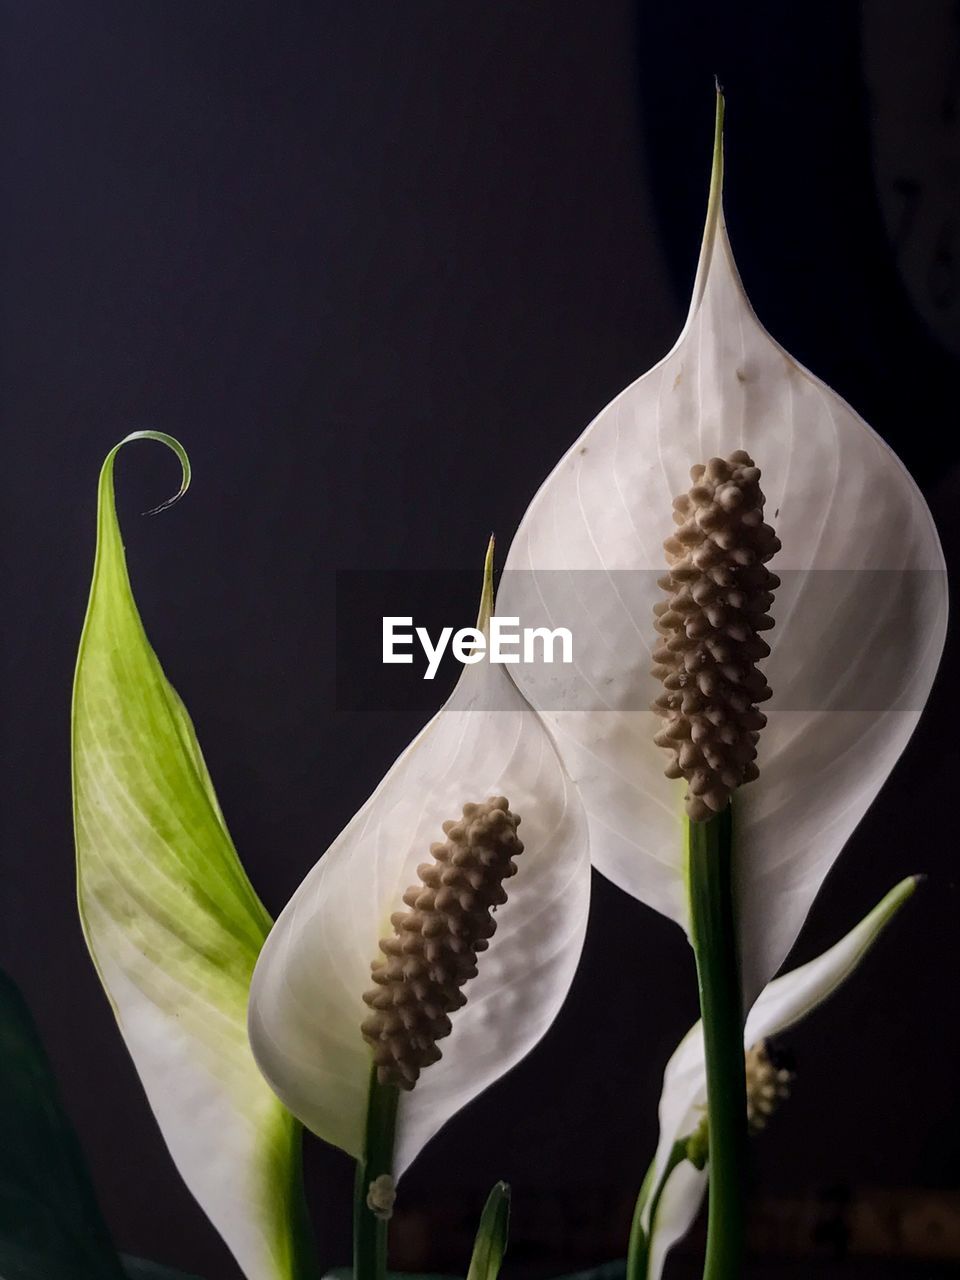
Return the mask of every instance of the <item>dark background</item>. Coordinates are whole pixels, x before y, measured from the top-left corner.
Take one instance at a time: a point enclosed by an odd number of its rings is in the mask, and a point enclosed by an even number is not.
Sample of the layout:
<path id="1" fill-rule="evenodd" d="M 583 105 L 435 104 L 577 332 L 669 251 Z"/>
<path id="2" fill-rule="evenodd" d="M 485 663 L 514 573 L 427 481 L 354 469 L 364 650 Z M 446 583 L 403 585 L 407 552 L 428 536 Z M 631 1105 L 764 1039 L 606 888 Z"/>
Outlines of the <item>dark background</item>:
<path id="1" fill-rule="evenodd" d="M 275 913 L 445 691 L 404 712 L 352 714 L 335 708 L 334 571 L 478 568 L 491 527 L 507 542 L 538 483 L 591 417 L 674 342 L 695 265 L 708 175 L 715 71 L 728 90 L 728 225 L 746 285 L 761 319 L 786 348 L 849 399 L 896 448 L 925 488 L 950 554 L 958 542 L 957 319 L 953 253 L 960 166 L 957 138 L 958 24 L 952 3 L 712 3 L 705 0 L 425 0 L 254 4 L 10 0 L 4 5 L 2 303 L 4 773 L 0 959 L 30 1000 L 91 1163 L 106 1215 L 121 1248 L 226 1280 L 237 1270 L 176 1178 L 85 953 L 74 904 L 67 718 L 72 668 L 92 562 L 96 474 L 106 449 L 133 428 L 162 428 L 186 443 L 196 472 L 190 497 L 157 520 L 138 518 L 175 485 L 175 463 L 154 447 L 128 451 L 119 464 L 120 506 L 137 594 L 153 643 L 193 714 L 244 864 Z M 804 959 L 840 935 L 902 874 L 925 869 L 931 880 L 852 984 L 790 1038 L 801 1068 L 793 1099 L 753 1151 L 765 1193 L 834 1203 L 861 1188 L 956 1187 L 960 1042 L 956 1018 L 958 906 L 950 816 L 957 785 L 955 643 L 919 733 L 832 875 L 797 952 Z M 598 880 L 586 956 L 565 1010 L 544 1043 L 506 1080 L 458 1116 L 424 1153 L 402 1188 L 407 1214 L 422 1217 L 426 1263 L 462 1268 L 429 1214 L 472 1219 L 497 1176 L 515 1185 L 516 1263 L 578 1265 L 623 1253 L 622 1216 L 652 1150 L 661 1067 L 696 1012 L 691 956 L 677 928 Z M 348 1258 L 349 1161 L 311 1143 L 308 1179 L 325 1262 Z"/>

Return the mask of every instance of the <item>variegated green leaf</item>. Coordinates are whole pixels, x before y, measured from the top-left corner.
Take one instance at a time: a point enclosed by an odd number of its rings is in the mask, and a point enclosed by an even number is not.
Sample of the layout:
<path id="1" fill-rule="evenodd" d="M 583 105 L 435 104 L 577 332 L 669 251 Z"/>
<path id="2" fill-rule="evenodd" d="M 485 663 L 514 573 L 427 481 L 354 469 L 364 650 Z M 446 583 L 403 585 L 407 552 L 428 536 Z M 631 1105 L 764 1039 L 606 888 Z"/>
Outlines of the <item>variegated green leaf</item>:
<path id="1" fill-rule="evenodd" d="M 117 451 L 131 439 L 157 439 L 175 451 L 183 468 L 182 494 L 189 481 L 189 462 L 181 445 L 161 433 L 139 432 L 123 441 L 105 459 L 99 482 L 97 548 L 90 599 L 78 656 L 73 705 L 73 773 L 79 907 L 88 946 L 168 1148 L 184 1180 L 251 1280 L 282 1280 L 307 1273 L 300 1182 L 300 1128 L 264 1082 L 254 1062 L 246 1035 L 247 994 L 254 965 L 271 923 L 243 871 L 223 819 L 188 714 L 166 678 L 144 630 L 131 589 L 115 507 L 114 468 Z"/>

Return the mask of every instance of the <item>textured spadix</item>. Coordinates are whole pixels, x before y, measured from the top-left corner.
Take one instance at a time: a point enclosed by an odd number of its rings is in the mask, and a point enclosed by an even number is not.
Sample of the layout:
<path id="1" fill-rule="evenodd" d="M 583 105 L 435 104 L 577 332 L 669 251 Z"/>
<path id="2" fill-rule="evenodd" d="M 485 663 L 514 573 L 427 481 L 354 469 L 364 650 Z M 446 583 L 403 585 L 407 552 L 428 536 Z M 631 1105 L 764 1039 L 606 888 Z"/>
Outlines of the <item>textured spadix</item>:
<path id="1" fill-rule="evenodd" d="M 443 833 L 443 824 L 460 818 L 464 804 L 502 796 L 522 821 L 523 852 L 496 917 L 496 931 L 478 958 L 478 974 L 462 987 L 467 1003 L 450 1014 L 451 1032 L 438 1042 L 443 1057 L 424 1068 L 414 1088 L 400 1096 L 394 1175 L 399 1176 L 431 1136 L 461 1107 L 515 1064 L 537 1043 L 559 1010 L 579 960 L 587 919 L 590 868 L 585 819 L 579 798 L 544 727 L 499 666 L 484 661 L 466 668 L 451 698 L 396 761 L 369 800 L 311 870 L 280 917 L 258 961 L 250 996 L 250 1038 L 260 1067 L 291 1111 L 321 1137 L 358 1157 L 363 1138 L 372 1053 L 360 1029 L 371 1013 L 364 1001 L 381 940 L 392 935 L 391 916 L 407 909 L 402 898 Z"/>
<path id="2" fill-rule="evenodd" d="M 725 809 L 737 787 L 758 777 L 756 743 L 766 719 L 758 707 L 771 693 L 758 664 L 770 651 L 760 633 L 774 625 L 768 612 L 779 580 L 764 567 L 781 545 L 764 519 L 759 470 L 744 451 L 736 451 L 727 459 L 715 458 L 691 467 L 691 491 L 675 497 L 673 518 L 678 527 L 663 544 L 670 569 L 658 582 L 668 597 L 654 608 L 661 641 L 654 653 L 653 674 L 665 687 L 652 707 L 664 723 L 654 741 L 672 754 L 666 777 L 687 779 L 686 812 L 693 821 L 704 821 Z"/>
<path id="3" fill-rule="evenodd" d="M 574 666 L 511 668 L 526 697 L 546 718 L 587 809 L 594 864 L 626 891 L 688 926 L 681 828 L 683 783 L 664 780 L 662 754 L 653 742 L 660 725 L 648 708 L 659 692 L 649 668 L 656 637 L 650 621 L 664 564 L 663 540 L 671 533 L 671 499 L 686 490 L 691 465 L 745 449 L 762 471 L 767 515 L 783 546 L 769 566 L 781 579 L 765 674 L 773 692 L 758 750 L 759 778 L 735 797 L 735 818 L 745 993 L 748 1005 L 784 961 L 824 877 L 905 747 L 931 687 L 944 641 L 947 611 L 944 561 L 930 513 L 917 487 L 892 451 L 837 395 L 795 361 L 762 329 L 744 293 L 728 242 L 721 206 L 720 122 L 706 228 L 689 318 L 675 347 L 659 364 L 615 398 L 572 446 L 533 499 L 511 547 L 500 593 L 500 609 L 530 625 L 568 626 L 573 634 Z"/>
<path id="4" fill-rule="evenodd" d="M 745 1050 L 790 1029 L 831 996 L 852 975 L 888 923 L 912 894 L 918 881 L 911 876 L 896 886 L 852 931 L 819 957 L 771 982 L 762 993 L 748 1016 L 744 1037 Z M 660 1135 L 655 1163 L 655 1181 L 659 1179 L 675 1143 L 696 1131 L 706 1111 L 706 1078 L 701 1027 L 699 1022 L 686 1034 L 666 1067 L 659 1109 Z M 667 1252 L 693 1225 L 706 1191 L 709 1166 L 702 1173 L 685 1161 L 670 1176 L 658 1207 L 646 1280 L 660 1280 Z"/>
<path id="5" fill-rule="evenodd" d="M 301 1218 L 299 1126 L 269 1090 L 256 1067 L 246 1036 L 247 988 L 270 921 L 242 870 L 222 816 L 187 711 L 166 678 L 143 629 L 129 581 L 114 502 L 113 470 L 119 444 L 105 460 L 99 483 L 97 551 L 90 598 L 78 655 L 73 704 L 73 783 L 79 908 L 88 947 L 163 1135 L 180 1174 L 251 1280 L 279 1280 L 306 1275 L 310 1265 Z M 143 431 L 127 439 L 158 439 L 176 452 L 184 468 L 184 489 L 190 476 L 185 452 L 172 438 Z"/>
<path id="6" fill-rule="evenodd" d="M 431 844 L 431 857 L 417 868 L 418 880 L 403 893 L 405 908 L 391 916 L 392 933 L 379 941 L 382 955 L 371 964 L 372 985 L 363 998 L 372 1010 L 360 1029 L 373 1050 L 379 1081 L 409 1090 L 415 1086 L 422 1070 L 440 1059 L 442 1051 L 437 1043 L 452 1031 L 450 1016 L 466 1003 L 465 985 L 476 977 L 481 953 L 487 950 L 497 924 L 494 913 L 509 899 L 503 882 L 517 873 L 515 858 L 524 851 L 516 832 L 521 818 L 510 811 L 507 797 L 492 797 L 483 804 L 467 803 L 461 816 L 443 823 L 446 840 Z"/>
<path id="7" fill-rule="evenodd" d="M 770 1118 L 789 1095 L 794 1076 L 793 1071 L 782 1063 L 777 1053 L 766 1039 L 762 1039 L 748 1047 L 746 1051 L 745 1069 L 747 1093 L 747 1112 L 748 1128 L 751 1133 L 759 1133 L 765 1128 Z"/>

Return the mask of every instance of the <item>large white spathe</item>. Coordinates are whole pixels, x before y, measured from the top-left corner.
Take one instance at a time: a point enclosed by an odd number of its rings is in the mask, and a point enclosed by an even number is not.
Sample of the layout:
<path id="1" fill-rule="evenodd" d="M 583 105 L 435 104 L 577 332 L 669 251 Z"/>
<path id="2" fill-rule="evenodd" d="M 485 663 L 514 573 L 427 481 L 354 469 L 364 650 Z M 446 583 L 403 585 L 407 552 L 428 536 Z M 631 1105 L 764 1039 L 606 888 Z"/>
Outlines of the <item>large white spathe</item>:
<path id="1" fill-rule="evenodd" d="M 511 669 L 522 691 L 546 720 L 587 808 L 593 863 L 620 887 L 687 927 L 682 826 L 682 784 L 663 777 L 667 756 L 652 743 L 659 721 L 648 709 L 659 689 L 649 671 L 655 639 L 652 612 L 665 562 L 662 544 L 672 531 L 672 499 L 690 488 L 690 465 L 746 448 L 762 471 L 767 516 L 783 545 L 769 567 L 781 576 L 765 671 L 774 692 L 759 749 L 760 778 L 736 794 L 734 816 L 745 1001 L 748 1006 L 783 962 L 828 871 L 904 749 L 928 695 L 942 651 L 948 614 L 944 559 L 931 515 L 913 480 L 883 440 L 839 397 L 794 360 L 763 330 L 743 290 L 727 236 L 721 203 L 722 159 L 719 124 L 705 234 L 689 317 L 674 350 L 609 404 L 567 452 L 535 496 L 512 543 L 500 592 L 500 611 L 531 625 L 569 627 L 573 635 L 574 666 L 525 665 Z"/>
<path id="2" fill-rule="evenodd" d="M 852 975 L 887 925 L 913 893 L 918 882 L 913 876 L 896 885 L 851 932 L 815 959 L 771 982 L 763 991 L 747 1018 L 744 1036 L 745 1049 L 787 1031 L 825 1001 Z M 706 1113 L 707 1089 L 702 1030 L 699 1022 L 686 1034 L 666 1067 L 659 1109 L 660 1135 L 654 1166 L 653 1185 L 659 1184 L 675 1143 L 695 1133 Z M 660 1280 L 667 1253 L 692 1227 L 706 1193 L 709 1166 L 701 1171 L 685 1160 L 670 1174 L 660 1198 L 653 1226 L 653 1235 L 645 1280 Z"/>
<path id="3" fill-rule="evenodd" d="M 485 661 L 467 666 L 451 698 L 392 766 L 372 796 L 311 870 L 275 924 L 257 963 L 250 994 L 249 1025 L 251 1044 L 262 1071 L 287 1107 L 313 1132 L 355 1156 L 361 1155 L 372 1057 L 359 1029 L 369 1012 L 362 1000 L 381 938 L 391 935 L 390 913 L 403 909 L 402 897 L 447 820 L 459 818 L 463 804 L 503 794 L 521 820 L 519 833 L 524 845 L 516 875 L 505 883 L 509 901 L 497 911 L 497 931 L 478 960 L 479 975 L 464 986 L 467 1004 L 452 1015 L 452 1033 L 440 1042 L 442 1060 L 424 1069 L 414 1089 L 400 1096 L 394 1174 L 399 1176 L 426 1143 L 452 1115 L 528 1053 L 552 1023 L 569 989 L 582 949 L 589 905 L 590 859 L 582 804 L 542 723 L 500 667 Z"/>

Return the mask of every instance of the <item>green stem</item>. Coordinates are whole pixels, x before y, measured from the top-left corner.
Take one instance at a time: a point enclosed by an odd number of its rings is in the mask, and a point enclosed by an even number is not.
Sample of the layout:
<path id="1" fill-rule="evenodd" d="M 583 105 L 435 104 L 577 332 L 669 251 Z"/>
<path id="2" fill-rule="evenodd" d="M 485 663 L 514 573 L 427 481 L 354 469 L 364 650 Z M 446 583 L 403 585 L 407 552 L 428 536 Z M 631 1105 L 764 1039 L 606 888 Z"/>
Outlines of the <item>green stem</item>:
<path id="1" fill-rule="evenodd" d="M 378 1084 L 375 1067 L 371 1074 L 365 1137 L 362 1156 L 357 1162 L 354 1191 L 354 1280 L 384 1280 L 386 1272 L 388 1220 L 378 1216 L 368 1207 L 367 1198 L 370 1184 L 381 1175 L 392 1175 L 394 1143 L 399 1092 L 395 1086 Z"/>
<path id="2" fill-rule="evenodd" d="M 286 1271 L 291 1280 L 320 1280 L 321 1272 L 316 1253 L 316 1244 L 307 1206 L 303 1179 L 302 1128 L 291 1116 L 289 1120 L 289 1139 L 292 1149 L 292 1157 L 290 1161 L 289 1210 L 290 1216 L 286 1225 L 286 1235 L 289 1251 L 289 1262 Z"/>
<path id="3" fill-rule="evenodd" d="M 747 1137 L 742 998 L 732 888 L 732 819 L 730 807 L 707 822 L 687 822 L 688 873 L 693 942 L 696 958 L 706 1062 L 709 1135 L 709 1180 L 708 1225 L 704 1280 L 735 1280 L 740 1275 L 744 1246 L 745 1182 L 744 1178 Z"/>
<path id="4" fill-rule="evenodd" d="M 655 1163 L 651 1163 L 638 1196 L 634 1212 L 628 1249 L 626 1272 L 626 1280 L 647 1280 L 651 1247 L 656 1225 L 656 1217 L 662 1195 L 671 1174 L 686 1158 L 687 1140 L 683 1139 L 674 1144 L 661 1178 L 654 1190 Z M 648 1228 L 644 1229 L 642 1220 L 648 1200 L 650 1204 Z"/>

